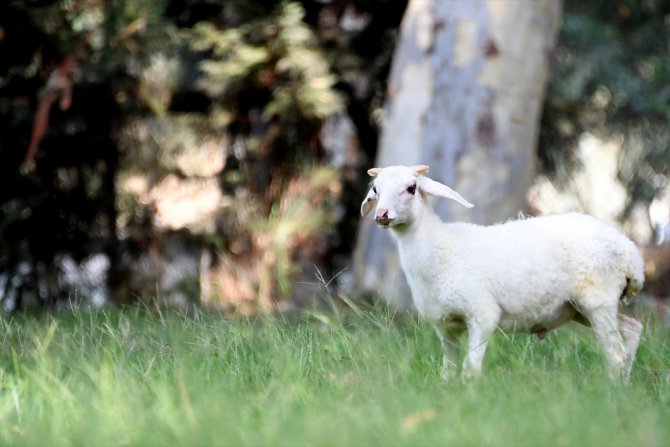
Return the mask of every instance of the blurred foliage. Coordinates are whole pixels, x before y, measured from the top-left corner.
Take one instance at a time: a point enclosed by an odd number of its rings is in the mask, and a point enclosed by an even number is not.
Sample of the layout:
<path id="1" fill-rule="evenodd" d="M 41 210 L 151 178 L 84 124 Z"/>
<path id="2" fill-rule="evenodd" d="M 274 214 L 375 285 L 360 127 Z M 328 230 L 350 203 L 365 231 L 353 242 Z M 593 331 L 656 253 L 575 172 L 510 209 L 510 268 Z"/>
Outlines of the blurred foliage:
<path id="1" fill-rule="evenodd" d="M 222 238 L 215 238 L 227 245 L 217 252 L 217 260 L 203 272 L 203 302 L 237 314 L 246 315 L 261 311 L 270 311 L 292 294 L 296 279 L 300 278 L 305 259 L 318 264 L 318 258 L 327 248 L 327 235 L 334 229 L 335 217 L 333 210 L 339 197 L 341 182 L 333 170 L 326 167 L 306 167 L 287 182 L 279 201 L 272 205 L 269 215 L 259 207 L 261 202 L 248 200 L 250 196 L 245 194 L 237 195 L 224 220 L 235 229 L 229 229 Z"/>
<path id="2" fill-rule="evenodd" d="M 303 21 L 304 11 L 299 3 L 284 3 L 279 5 L 277 15 L 255 18 L 240 26 L 221 30 L 209 21 L 196 24 L 192 46 L 196 51 L 211 51 L 211 57 L 199 64 L 205 75 L 199 84 L 209 96 L 217 98 L 231 116 L 239 112 L 236 99 L 251 88 L 267 90 L 270 99 L 263 109 L 262 119 L 277 119 L 280 123 L 289 125 L 298 121 L 322 119 L 342 109 L 342 101 L 339 94 L 333 90 L 335 78 L 331 73 L 314 34 Z M 299 140 L 291 143 L 303 144 Z"/>
<path id="3" fill-rule="evenodd" d="M 588 2 L 570 1 L 565 2 L 564 22 L 553 63 L 553 73 L 543 116 L 540 157 L 544 167 L 558 182 L 567 181 L 577 162 L 575 155 L 580 137 L 587 132 L 604 140 L 622 140 L 622 150 L 619 163 L 619 179 L 629 191 L 629 211 L 635 201 L 648 203 L 658 191 L 668 183 L 670 152 L 668 144 L 670 140 L 670 10 L 670 0 L 597 0 Z"/>
<path id="4" fill-rule="evenodd" d="M 115 232 L 114 177 L 118 156 L 113 138 L 115 121 L 124 113 L 132 113 L 136 107 L 126 107 L 115 100 L 113 90 L 130 87 L 124 58 L 118 56 L 128 53 L 123 47 L 122 31 L 136 19 L 131 13 L 140 2 L 118 2 L 117 14 L 108 14 L 107 2 L 90 0 L 85 2 L 17 1 L 3 2 L 0 6 L 0 52 L 3 56 L 0 68 L 0 200 L 2 210 L 0 246 L 1 296 L 8 309 L 34 304 L 51 306 L 59 300 L 70 298 L 73 292 L 61 284 L 61 268 L 54 266 L 56 259 L 65 253 L 79 261 L 104 251 L 114 265 L 118 257 Z M 47 93 L 59 62 L 71 55 L 77 60 L 75 99 L 67 110 L 52 108 L 45 138 L 41 142 L 36 164 L 24 162 L 33 124 L 34 109 Z M 110 273 L 110 281 L 116 281 L 115 273 Z M 33 298 L 28 303 L 23 296 Z"/>
<path id="5" fill-rule="evenodd" d="M 357 214 L 357 171 L 374 153 L 377 132 L 374 114 L 380 105 L 396 32 L 406 1 L 311 0 L 272 2 L 245 0 L 223 1 L 201 0 L 12 0 L 0 3 L 0 234 L 0 299 L 6 309 L 15 310 L 34 305 L 48 307 L 77 298 L 78 293 L 104 297 L 120 304 L 144 298 L 182 305 L 201 300 L 241 314 L 272 307 L 291 296 L 296 280 L 315 265 L 327 272 L 352 249 L 355 220 L 342 217 Z M 74 88 L 71 107 L 60 108 L 43 101 L 47 93 L 64 98 L 64 86 L 54 81 L 62 60 L 75 59 L 76 67 L 71 78 L 61 77 Z M 44 134 L 33 130 L 37 123 L 44 123 Z M 25 154 L 34 141 L 36 156 Z M 96 265 L 96 275 L 85 268 Z"/>

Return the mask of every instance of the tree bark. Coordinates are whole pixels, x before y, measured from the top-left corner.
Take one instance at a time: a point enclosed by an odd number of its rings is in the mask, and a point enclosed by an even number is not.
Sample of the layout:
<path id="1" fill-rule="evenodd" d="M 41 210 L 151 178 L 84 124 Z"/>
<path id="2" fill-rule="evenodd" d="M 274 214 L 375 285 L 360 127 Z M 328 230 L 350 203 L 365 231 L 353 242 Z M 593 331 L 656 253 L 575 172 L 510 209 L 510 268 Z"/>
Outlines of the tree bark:
<path id="1" fill-rule="evenodd" d="M 560 22 L 562 3 L 558 0 L 411 0 L 401 26 L 401 35 L 390 74 L 381 140 L 376 162 L 377 166 L 427 164 L 431 169 L 429 176 L 453 187 L 476 206 L 471 211 L 444 200 L 436 205 L 436 210 L 444 220 L 465 220 L 486 224 L 514 217 L 525 208 L 526 194 L 534 176 L 539 124 L 549 72 L 549 58 L 555 43 Z M 400 268 L 396 252 L 387 233 L 374 227 L 371 218 L 361 223 L 354 259 L 354 281 L 359 292 L 376 291 L 397 305 L 408 306 L 410 295 Z"/>

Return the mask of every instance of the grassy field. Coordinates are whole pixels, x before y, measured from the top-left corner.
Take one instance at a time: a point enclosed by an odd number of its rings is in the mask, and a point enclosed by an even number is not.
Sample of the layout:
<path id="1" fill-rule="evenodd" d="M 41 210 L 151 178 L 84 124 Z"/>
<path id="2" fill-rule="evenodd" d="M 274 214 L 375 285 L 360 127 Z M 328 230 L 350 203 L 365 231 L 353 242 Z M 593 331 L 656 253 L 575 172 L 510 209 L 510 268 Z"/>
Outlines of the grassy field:
<path id="1" fill-rule="evenodd" d="M 657 328 L 646 331 L 630 387 L 613 386 L 607 383 L 603 359 L 590 332 L 571 325 L 550 335 L 542 342 L 531 336 L 496 334 L 490 345 L 483 378 L 477 382 L 444 384 L 439 377 L 440 353 L 438 341 L 429 327 L 408 316 L 394 317 L 382 308 L 362 311 L 343 317 L 325 313 L 299 317 L 232 320 L 198 311 L 190 316 L 142 310 L 79 312 L 37 318 L 25 317 L 1 321 L 0 396 L 0 445 L 233 445 L 473 445 L 537 446 L 541 445 L 654 446 L 670 445 L 670 331 Z"/>

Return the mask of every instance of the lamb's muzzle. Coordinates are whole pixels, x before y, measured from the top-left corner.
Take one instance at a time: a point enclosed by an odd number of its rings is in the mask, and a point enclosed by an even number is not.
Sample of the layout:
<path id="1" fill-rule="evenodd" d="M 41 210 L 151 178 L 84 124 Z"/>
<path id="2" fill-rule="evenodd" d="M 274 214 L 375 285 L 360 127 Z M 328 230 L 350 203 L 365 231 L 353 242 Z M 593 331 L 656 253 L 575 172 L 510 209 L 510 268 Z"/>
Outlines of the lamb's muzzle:
<path id="1" fill-rule="evenodd" d="M 383 227 L 387 227 L 393 223 L 394 219 L 390 217 L 389 216 L 388 211 L 389 210 L 381 208 L 383 209 L 378 208 L 376 211 L 375 219 L 376 223 Z"/>
<path id="2" fill-rule="evenodd" d="M 360 207 L 363 217 L 375 209 L 375 220 L 382 228 L 389 228 L 398 245 L 400 260 L 412 292 L 413 301 L 420 315 L 433 324 L 444 349 L 442 377 L 453 377 L 459 357 L 457 336 L 467 328 L 468 348 L 462 367 L 462 377 L 479 376 L 488 339 L 496 329 L 534 333 L 541 338 L 549 331 L 571 320 L 591 326 L 606 355 L 611 377 L 628 381 L 642 332 L 642 323 L 617 312 L 621 296 L 632 297 L 642 286 L 644 280 L 642 259 L 636 246 L 625 236 L 609 225 L 590 216 L 575 213 L 517 220 L 487 227 L 461 223 L 445 224 L 432 210 L 426 199 L 427 195 L 445 197 L 469 208 L 473 205 L 450 188 L 425 176 L 429 168 L 423 165 L 414 167 L 396 166 L 370 169 L 368 173 L 374 177 L 373 185 Z"/>

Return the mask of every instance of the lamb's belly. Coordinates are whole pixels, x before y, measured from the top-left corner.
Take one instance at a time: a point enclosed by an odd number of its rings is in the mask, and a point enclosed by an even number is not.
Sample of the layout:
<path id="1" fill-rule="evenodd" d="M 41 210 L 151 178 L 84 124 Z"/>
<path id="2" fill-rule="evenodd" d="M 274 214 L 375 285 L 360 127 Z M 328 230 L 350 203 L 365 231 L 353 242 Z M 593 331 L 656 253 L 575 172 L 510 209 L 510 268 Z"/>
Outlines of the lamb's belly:
<path id="1" fill-rule="evenodd" d="M 560 303 L 554 306 L 549 306 L 529 312 L 518 314 L 503 313 L 499 325 L 502 330 L 512 332 L 537 332 L 550 330 L 558 327 L 572 319 L 577 312 L 571 304 L 567 303 Z"/>
<path id="2" fill-rule="evenodd" d="M 429 296 L 424 296 L 417 294 L 413 294 L 413 303 L 420 317 L 431 321 L 443 318 L 449 313 L 447 309 L 445 309 L 444 303 Z"/>
<path id="3" fill-rule="evenodd" d="M 434 290 L 426 290 L 410 283 L 410 287 L 412 294 L 413 303 L 420 317 L 430 321 L 435 321 L 447 318 L 452 314 L 458 313 L 459 309 L 455 308 L 451 300 L 442 298 L 444 296 L 438 293 L 434 293 Z"/>

